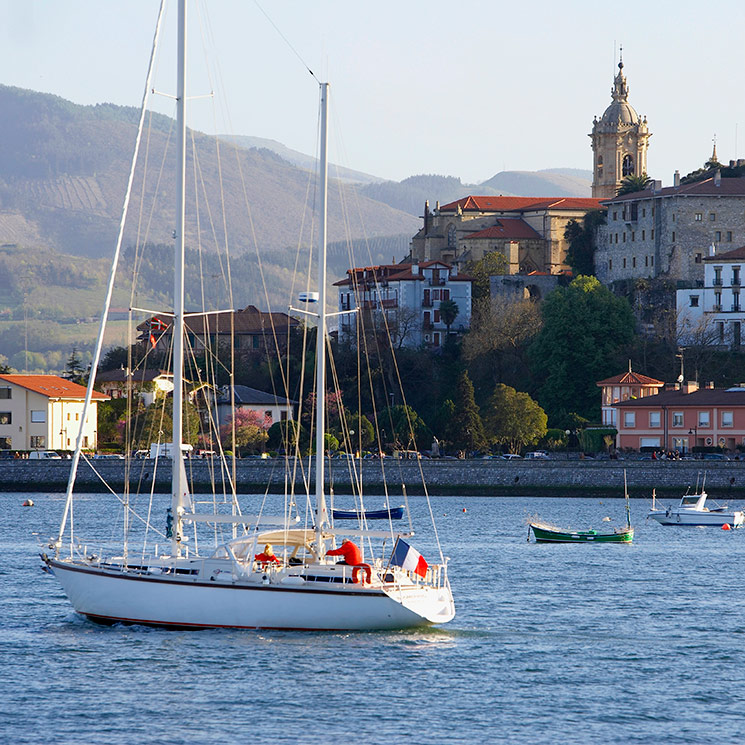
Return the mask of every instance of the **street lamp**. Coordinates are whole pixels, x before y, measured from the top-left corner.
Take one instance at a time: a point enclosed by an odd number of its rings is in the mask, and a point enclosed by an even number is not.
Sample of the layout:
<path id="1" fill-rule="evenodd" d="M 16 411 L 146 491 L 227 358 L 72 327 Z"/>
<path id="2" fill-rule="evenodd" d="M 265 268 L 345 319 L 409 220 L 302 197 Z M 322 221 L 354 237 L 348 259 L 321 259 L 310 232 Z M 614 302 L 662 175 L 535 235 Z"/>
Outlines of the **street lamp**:
<path id="1" fill-rule="evenodd" d="M 694 426 L 691 430 L 690 428 L 688 434 L 694 436 L 693 445 L 692 449 L 691 447 L 691 452 L 693 452 L 693 450 L 696 446 L 697 440 L 697 427 L 695 424 Z"/>

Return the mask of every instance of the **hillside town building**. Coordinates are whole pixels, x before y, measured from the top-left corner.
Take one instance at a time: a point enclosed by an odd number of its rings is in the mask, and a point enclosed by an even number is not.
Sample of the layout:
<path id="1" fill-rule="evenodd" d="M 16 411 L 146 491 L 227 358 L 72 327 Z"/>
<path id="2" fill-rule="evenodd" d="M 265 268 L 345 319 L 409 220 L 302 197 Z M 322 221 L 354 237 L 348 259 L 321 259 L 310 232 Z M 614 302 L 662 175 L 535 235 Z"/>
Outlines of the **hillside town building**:
<path id="1" fill-rule="evenodd" d="M 704 260 L 712 243 L 719 251 L 745 244 L 745 178 L 722 178 L 718 172 L 711 177 L 694 183 L 681 184 L 676 174 L 674 186 L 664 188 L 657 181 L 644 191 L 617 196 L 602 203 L 608 208 L 607 225 L 598 228 L 595 267 L 597 278 L 605 284 L 631 279 L 664 277 L 688 287 L 704 287 Z"/>
<path id="2" fill-rule="evenodd" d="M 429 261 L 421 263 L 382 265 L 348 270 L 346 278 L 337 282 L 339 317 L 339 341 L 355 344 L 357 321 L 354 313 L 343 313 L 359 309 L 364 329 L 374 329 L 377 333 L 390 334 L 392 344 L 397 347 L 428 347 L 436 349 L 443 346 L 449 333 L 461 333 L 470 327 L 472 303 L 472 278 L 460 272 L 457 267 L 441 261 Z M 441 314 L 440 306 L 443 301 L 454 301 L 458 309 L 458 315 L 449 326 Z"/>
<path id="3" fill-rule="evenodd" d="M 630 364 L 628 372 L 597 382 L 597 386 L 601 389 L 602 425 L 607 426 L 618 427 L 617 416 L 618 411 L 614 404 L 629 400 L 637 400 L 658 394 L 664 386 L 664 382 L 632 371 Z"/>
<path id="4" fill-rule="evenodd" d="M 230 312 L 210 312 L 203 314 L 187 315 L 185 319 L 185 331 L 187 344 L 192 351 L 196 353 L 209 349 L 228 348 L 232 346 L 236 353 L 275 353 L 278 348 L 282 352 L 286 347 L 289 333 L 299 326 L 299 321 L 285 313 L 279 312 L 263 312 L 251 304 L 243 309 Z M 138 341 L 150 345 L 158 351 L 165 352 L 170 349 L 172 332 L 171 319 L 154 317 L 138 325 Z"/>
<path id="5" fill-rule="evenodd" d="M 423 227 L 411 240 L 411 260 L 415 262 L 439 261 L 463 268 L 469 262 L 481 260 L 488 253 L 497 252 L 504 256 L 507 274 L 526 274 L 533 272 L 556 274 L 569 270 L 566 261 L 568 243 L 563 235 L 570 220 L 581 220 L 588 211 L 600 208 L 600 200 L 589 198 L 547 198 L 503 196 L 468 196 L 440 207 L 438 202 L 433 212 L 425 202 Z"/>
<path id="6" fill-rule="evenodd" d="M 618 449 L 676 451 L 680 453 L 689 453 L 695 448 L 709 449 L 717 447 L 731 452 L 745 445 L 745 387 L 735 387 L 727 389 L 715 389 L 711 383 L 701 390 L 696 382 L 687 382 L 676 386 L 671 385 L 659 394 L 636 399 L 630 399 L 614 404 L 617 411 L 617 445 Z"/>
<path id="7" fill-rule="evenodd" d="M 593 170 L 592 197 L 606 199 L 614 197 L 624 178 L 631 175 L 642 175 L 647 173 L 647 153 L 650 135 L 646 117 L 642 119 L 628 101 L 629 89 L 623 71 L 623 60 L 618 63 L 618 72 L 611 90 L 612 102 L 605 111 L 600 119 L 594 118 L 591 136 L 593 155 Z"/>
<path id="8" fill-rule="evenodd" d="M 742 343 L 742 332 L 745 322 L 745 307 L 741 299 L 742 284 L 745 273 L 745 246 L 721 253 L 717 252 L 716 247 L 713 243 L 709 249 L 709 255 L 703 258 L 704 280 L 700 288 L 677 290 L 677 321 L 678 343 L 683 346 L 702 345 L 713 345 L 738 349 Z"/>
<path id="9" fill-rule="evenodd" d="M 1 374 L 0 379 L 0 449 L 25 450 L 74 450 L 79 431 L 86 391 L 85 387 L 53 375 Z M 110 398 L 104 394 L 95 391 L 84 423 L 82 445 L 86 449 L 95 449 L 97 445 L 97 404 Z"/>

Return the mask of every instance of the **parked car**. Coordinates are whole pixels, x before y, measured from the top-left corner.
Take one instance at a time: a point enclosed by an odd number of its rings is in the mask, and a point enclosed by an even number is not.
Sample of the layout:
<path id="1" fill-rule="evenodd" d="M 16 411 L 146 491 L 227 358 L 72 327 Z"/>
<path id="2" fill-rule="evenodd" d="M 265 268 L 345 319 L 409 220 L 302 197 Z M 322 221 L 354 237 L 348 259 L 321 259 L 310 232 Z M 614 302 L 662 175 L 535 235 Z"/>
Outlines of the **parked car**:
<path id="1" fill-rule="evenodd" d="M 102 453 L 98 453 L 93 456 L 94 459 L 101 460 L 122 460 L 126 457 L 122 454 Z"/>
<path id="2" fill-rule="evenodd" d="M 45 460 L 52 459 L 57 460 L 62 458 L 57 452 L 48 450 L 38 450 L 30 452 L 28 458 L 31 460 Z"/>
<path id="3" fill-rule="evenodd" d="M 508 453 L 503 455 L 502 454 L 501 459 L 508 460 L 515 460 L 522 459 L 522 456 L 521 456 L 517 454 Z"/>
<path id="4" fill-rule="evenodd" d="M 722 453 L 704 453 L 702 456 L 702 460 L 717 461 L 729 461 L 730 459 L 728 456 Z"/>
<path id="5" fill-rule="evenodd" d="M 529 452 L 525 455 L 525 459 L 536 460 L 548 460 L 550 455 L 545 451 L 540 450 L 536 451 Z"/>

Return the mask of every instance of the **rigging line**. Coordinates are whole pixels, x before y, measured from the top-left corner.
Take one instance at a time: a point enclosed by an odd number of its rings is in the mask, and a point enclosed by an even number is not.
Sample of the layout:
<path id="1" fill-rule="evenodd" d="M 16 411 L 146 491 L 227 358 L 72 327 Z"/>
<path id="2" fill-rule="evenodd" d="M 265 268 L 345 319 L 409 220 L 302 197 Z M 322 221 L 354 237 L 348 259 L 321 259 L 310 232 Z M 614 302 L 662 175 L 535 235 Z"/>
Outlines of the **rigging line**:
<path id="1" fill-rule="evenodd" d="M 151 79 L 164 9 L 164 0 L 161 0 L 153 40 L 145 88 L 143 94 L 134 153 L 130 169 L 114 256 L 95 349 L 78 433 L 68 483 L 65 508 L 58 536 L 56 551 L 59 550 L 71 502 L 82 445 L 85 422 L 92 399 L 97 367 L 100 359 L 107 319 L 113 293 L 114 286 L 124 234 L 124 230 L 133 183 L 137 156 L 140 146 Z M 72 544 L 72 526 L 71 528 L 71 546 Z"/>
<path id="2" fill-rule="evenodd" d="M 303 59 L 298 51 L 293 46 L 280 30 L 271 18 L 259 3 L 258 0 L 253 0 L 256 6 L 265 17 L 300 62 L 315 80 L 320 84 L 321 82 Z"/>

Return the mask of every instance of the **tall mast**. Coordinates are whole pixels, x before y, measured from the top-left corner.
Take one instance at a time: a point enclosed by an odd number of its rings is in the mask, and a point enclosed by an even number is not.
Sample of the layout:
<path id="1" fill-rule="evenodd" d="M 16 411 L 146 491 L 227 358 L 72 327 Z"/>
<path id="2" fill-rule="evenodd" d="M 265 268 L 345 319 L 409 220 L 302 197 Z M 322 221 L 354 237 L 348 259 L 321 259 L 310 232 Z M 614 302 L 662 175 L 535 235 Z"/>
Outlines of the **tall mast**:
<path id="1" fill-rule="evenodd" d="M 181 516 L 183 495 L 186 489 L 185 476 L 182 459 L 183 357 L 184 335 L 184 281 L 186 154 L 186 92 L 185 88 L 186 68 L 186 0 L 179 0 L 178 7 L 177 95 L 177 175 L 178 183 L 177 210 L 175 228 L 174 288 L 173 349 L 173 372 L 174 376 L 172 450 L 172 527 L 171 552 L 174 557 L 180 555 L 182 528 Z"/>
<path id="2" fill-rule="evenodd" d="M 320 151 L 320 215 L 318 260 L 319 264 L 318 283 L 319 298 L 318 303 L 318 319 L 316 353 L 317 376 L 316 381 L 316 551 L 320 559 L 325 551 L 322 538 L 324 524 L 326 520 L 326 510 L 324 490 L 325 416 L 326 291 L 327 214 L 328 178 L 328 111 L 329 83 L 321 83 L 321 128 Z"/>

